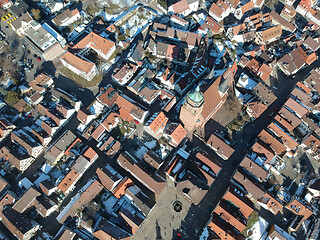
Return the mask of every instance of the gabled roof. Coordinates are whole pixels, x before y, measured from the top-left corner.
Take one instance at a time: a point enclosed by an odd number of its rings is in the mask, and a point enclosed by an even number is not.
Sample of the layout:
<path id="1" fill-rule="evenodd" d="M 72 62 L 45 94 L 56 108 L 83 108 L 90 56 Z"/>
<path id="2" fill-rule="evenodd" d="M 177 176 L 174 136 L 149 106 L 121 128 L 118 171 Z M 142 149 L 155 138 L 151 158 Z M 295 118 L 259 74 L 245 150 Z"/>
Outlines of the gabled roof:
<path id="1" fill-rule="evenodd" d="M 92 32 L 90 33 L 89 33 L 84 37 L 80 39 L 81 40 L 76 39 L 77 42 L 75 43 L 71 43 L 71 48 L 74 49 L 78 49 L 80 50 L 86 47 L 92 48 L 93 49 L 104 54 L 107 54 L 110 50 L 111 48 L 115 46 L 115 43 L 112 41 L 108 39 L 104 38 L 97 34 L 93 32 Z"/>
<path id="2" fill-rule="evenodd" d="M 249 199 L 245 197 L 245 193 L 242 191 L 238 189 L 231 185 L 226 193 L 222 198 L 228 201 L 229 201 L 239 208 L 239 210 L 247 219 L 254 210 L 254 206 L 253 204 Z"/>
<path id="3" fill-rule="evenodd" d="M 258 137 L 259 137 L 259 139 L 270 146 L 274 151 L 276 153 L 279 155 L 285 152 L 286 151 L 286 147 L 269 133 L 265 130 L 262 130 Z"/>
<path id="4" fill-rule="evenodd" d="M 247 223 L 247 219 L 239 212 L 237 207 L 236 207 L 228 201 L 222 199 L 219 204 L 214 211 L 217 214 L 225 221 L 229 223 L 234 227 L 240 232 L 242 232 L 246 227 Z"/>
<path id="5" fill-rule="evenodd" d="M 296 113 L 297 116 L 302 117 L 306 114 L 308 113 L 308 109 L 306 108 L 302 105 L 296 101 L 291 97 L 290 97 L 285 104 L 285 105 L 288 109 L 292 110 L 292 112 Z"/>
<path id="6" fill-rule="evenodd" d="M 164 129 L 165 126 L 168 120 L 168 119 L 164 114 L 162 111 L 158 113 L 156 113 L 152 116 L 151 117 L 146 124 L 151 130 L 153 133 L 157 133 L 160 129 Z"/>
<path id="7" fill-rule="evenodd" d="M 271 196 L 267 193 L 265 193 L 262 197 L 258 199 L 258 201 L 264 203 L 262 204 L 266 204 L 268 210 L 272 212 L 275 216 L 280 211 L 282 211 L 283 205 L 277 200 Z"/>
<path id="8" fill-rule="evenodd" d="M 119 92 L 113 88 L 113 87 L 109 85 L 104 91 L 97 96 L 97 99 L 103 104 L 109 107 L 111 107 L 116 100 L 119 94 Z"/>
<path id="9" fill-rule="evenodd" d="M 97 168 L 96 173 L 100 181 L 104 187 L 110 191 L 113 191 L 116 186 L 116 184 L 120 182 L 122 178 L 122 176 L 113 168 L 108 164 L 105 167 L 101 168 Z"/>
<path id="10" fill-rule="evenodd" d="M 268 106 L 272 104 L 276 99 L 276 97 L 263 83 L 259 82 L 253 89 L 254 94 L 255 94 L 260 98 L 262 102 Z"/>
<path id="11" fill-rule="evenodd" d="M 121 227 L 117 225 L 116 225 L 110 221 L 103 218 L 102 218 L 94 232 L 91 235 L 100 240 L 109 240 L 115 239 L 124 240 L 128 240 L 131 238 L 131 234 L 130 234 Z"/>
<path id="12" fill-rule="evenodd" d="M 295 149 L 299 144 L 288 134 L 285 132 L 284 131 L 284 130 L 274 123 L 271 123 L 268 127 L 268 129 L 272 131 L 274 133 L 279 137 L 280 137 L 284 145 L 291 150 Z"/>
<path id="13" fill-rule="evenodd" d="M 11 208 L 20 213 L 22 213 L 30 207 L 33 203 L 36 197 L 40 196 L 41 194 L 34 188 L 32 187 L 28 189 L 22 196 Z"/>
<path id="14" fill-rule="evenodd" d="M 159 195 L 162 191 L 166 185 L 166 181 L 161 177 L 157 174 L 148 168 L 147 169 L 146 165 L 140 162 L 138 163 L 134 162 L 137 161 L 131 157 L 131 155 L 126 152 L 120 154 L 117 160 L 120 166 L 121 166 L 128 171 L 134 176 L 144 185 L 152 191 L 157 195 Z"/>
<path id="15" fill-rule="evenodd" d="M 257 183 L 256 183 L 251 180 L 250 179 L 251 176 L 244 173 L 240 173 L 239 169 L 232 178 L 237 181 L 247 192 L 250 195 L 256 200 L 264 194 L 264 190 L 263 190 L 259 187 Z"/>
<path id="16" fill-rule="evenodd" d="M 222 166 L 220 162 L 212 157 L 213 156 L 208 155 L 204 152 L 198 152 L 196 156 L 196 160 L 201 162 L 204 163 L 207 167 L 211 168 L 211 169 L 217 176 L 220 171 Z"/>
<path id="17" fill-rule="evenodd" d="M 224 11 L 222 8 L 215 3 L 212 3 L 211 8 L 210 6 L 209 12 L 210 12 L 216 16 L 218 17 L 222 16 L 222 15 Z"/>
<path id="18" fill-rule="evenodd" d="M 87 61 L 67 51 L 61 58 L 62 59 L 77 69 L 86 73 L 87 74 L 94 68 L 95 64 L 92 62 Z"/>
<path id="19" fill-rule="evenodd" d="M 267 106 L 261 102 L 259 101 L 253 101 L 249 103 L 248 102 L 247 107 L 252 111 L 252 115 L 257 118 L 267 109 Z"/>
<path id="20" fill-rule="evenodd" d="M 174 13 L 179 14 L 183 12 L 184 11 L 188 10 L 189 8 L 188 4 L 186 0 L 182 0 L 177 2 L 171 6 L 173 10 Z"/>
<path id="21" fill-rule="evenodd" d="M 267 170 L 260 166 L 256 163 L 247 157 L 245 157 L 243 161 L 240 164 L 240 166 L 244 168 L 258 179 L 260 180 L 258 181 L 263 181 L 267 178 L 269 174 Z"/>
<path id="22" fill-rule="evenodd" d="M 170 123 L 165 130 L 165 133 L 171 136 L 172 140 L 170 141 L 174 146 L 178 146 L 181 141 L 185 138 L 187 134 L 185 130 L 181 124 L 175 123 Z"/>
<path id="23" fill-rule="evenodd" d="M 38 75 L 29 83 L 30 87 L 36 91 L 41 93 L 42 92 L 43 92 L 48 85 L 48 83 L 52 81 L 52 78 L 47 75 L 48 74 L 42 73 Z"/>
<path id="24" fill-rule="evenodd" d="M 148 153 L 147 151 L 143 157 L 143 160 L 147 163 L 154 168 L 158 170 L 163 163 L 165 161 L 161 159 L 153 150 L 149 150 Z"/>
<path id="25" fill-rule="evenodd" d="M 27 106 L 28 104 L 27 103 L 24 99 L 20 99 L 14 106 L 14 108 L 20 112 L 24 111 L 24 110 Z"/>
<path id="26" fill-rule="evenodd" d="M 73 10 L 67 9 L 66 10 L 59 14 L 55 17 L 52 20 L 52 22 L 58 26 L 62 25 L 64 22 L 68 20 L 80 12 L 78 11 L 80 10 L 76 9 Z"/>
<path id="27" fill-rule="evenodd" d="M 212 220 L 208 225 L 219 237 L 219 238 L 224 240 L 235 240 L 235 239 L 239 240 L 243 240 L 245 239 L 237 229 L 232 225 L 221 218 L 217 213 L 213 213 Z M 221 238 L 220 238 L 220 236 L 223 237 Z"/>
<path id="28" fill-rule="evenodd" d="M 259 76 L 262 81 L 266 82 L 266 81 L 271 74 L 273 70 L 271 67 L 264 63 L 263 63 L 256 73 L 257 75 L 258 76 Z"/>
<path id="29" fill-rule="evenodd" d="M 24 234 L 23 235 L 27 233 L 32 229 L 38 226 L 39 228 L 39 224 L 29 218 L 28 218 L 26 214 L 22 214 L 16 211 L 13 208 L 7 207 L 2 211 L 2 215 L 3 215 L 5 219 L 2 219 L 2 222 L 9 227 L 11 230 L 12 228 L 12 234 L 20 233 Z M 6 224 L 8 224 L 7 220 L 13 225 L 9 225 L 9 226 Z"/>
<path id="30" fill-rule="evenodd" d="M 57 187 L 63 192 L 67 192 L 70 187 L 79 177 L 79 173 L 75 172 L 77 171 L 71 170 L 69 172 L 63 179 L 59 184 Z"/>
<path id="31" fill-rule="evenodd" d="M 214 149 L 217 153 L 217 154 L 221 156 L 225 159 L 227 159 L 234 153 L 234 149 L 231 147 L 226 143 L 214 134 L 211 134 L 210 138 L 208 139 L 207 144 L 208 145 Z"/>
<path id="32" fill-rule="evenodd" d="M 119 110 L 119 114 L 120 118 L 121 118 L 129 122 L 130 122 L 135 118 L 139 119 L 139 121 L 141 121 L 145 113 L 146 112 L 126 98 L 125 99 L 125 95 L 119 95 L 116 100 L 116 103 L 120 109 Z"/>

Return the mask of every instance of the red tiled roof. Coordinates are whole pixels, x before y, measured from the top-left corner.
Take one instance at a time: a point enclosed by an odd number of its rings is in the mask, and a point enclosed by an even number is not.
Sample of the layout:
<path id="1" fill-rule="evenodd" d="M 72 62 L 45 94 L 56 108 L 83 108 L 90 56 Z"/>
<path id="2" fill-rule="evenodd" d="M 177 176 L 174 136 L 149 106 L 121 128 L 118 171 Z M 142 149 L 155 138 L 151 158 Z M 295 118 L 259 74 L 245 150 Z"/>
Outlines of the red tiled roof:
<path id="1" fill-rule="evenodd" d="M 153 119 L 153 115 L 146 125 L 150 128 L 153 133 L 157 133 L 159 130 L 160 129 L 164 129 L 165 126 L 168 120 L 168 119 L 164 114 L 161 110 Z"/>
<path id="2" fill-rule="evenodd" d="M 91 32 L 82 39 L 77 43 L 76 44 L 71 46 L 74 49 L 82 49 L 86 47 L 89 47 L 99 52 L 103 52 L 101 53 L 106 54 L 110 51 L 111 48 L 115 46 L 115 44 L 114 42 L 109 40 L 109 39 L 104 38 L 97 34 L 93 32 Z"/>
<path id="3" fill-rule="evenodd" d="M 93 67 L 94 69 L 95 64 L 91 62 L 84 60 L 73 54 L 67 51 L 61 58 L 69 64 L 78 69 L 88 74 L 92 69 Z"/>
<path id="4" fill-rule="evenodd" d="M 174 144 L 172 145 L 178 146 L 181 141 L 185 138 L 187 134 L 185 130 L 181 124 L 170 124 L 170 126 L 165 130 L 166 134 L 168 134 L 170 135 L 172 139 L 171 142 Z M 175 141 L 172 141 L 173 140 Z"/>
<path id="5" fill-rule="evenodd" d="M 266 81 L 271 74 L 272 72 L 273 71 L 271 67 L 264 63 L 263 63 L 259 69 L 256 74 L 258 75 L 256 76 L 259 76 L 262 81 L 266 82 Z"/>
<path id="6" fill-rule="evenodd" d="M 267 144 L 279 155 L 285 152 L 286 151 L 286 147 L 280 142 L 276 139 L 269 133 L 267 131 L 263 130 L 258 136 L 260 140 Z"/>
<path id="7" fill-rule="evenodd" d="M 221 163 L 213 159 L 205 153 L 203 152 L 198 152 L 196 156 L 196 158 L 209 167 L 210 167 L 213 172 L 217 175 L 221 169 Z"/>
<path id="8" fill-rule="evenodd" d="M 74 171 L 75 170 L 70 170 L 69 172 L 63 179 L 59 184 L 57 187 L 63 192 L 67 192 L 70 186 L 78 179 L 79 175 L 80 174 Z"/>
<path id="9" fill-rule="evenodd" d="M 98 154 L 90 147 L 83 153 L 83 156 L 87 158 L 91 162 L 98 158 Z"/>
<path id="10" fill-rule="evenodd" d="M 174 12 L 174 13 L 178 14 L 183 12 L 184 11 L 189 9 L 189 8 L 188 4 L 186 0 L 182 0 L 178 2 L 177 2 L 171 6 Z"/>
<path id="11" fill-rule="evenodd" d="M 282 211 L 283 205 L 278 201 L 272 197 L 267 193 L 264 193 L 266 194 L 259 199 L 257 200 L 259 201 L 266 205 L 269 211 L 271 211 L 275 216 L 280 211 Z"/>
<path id="12" fill-rule="evenodd" d="M 211 134 L 211 135 L 207 142 L 207 145 L 211 146 L 218 154 L 222 156 L 226 159 L 227 159 L 233 154 L 234 150 L 232 147 L 231 147 L 226 143 L 219 138 L 214 134 Z"/>
<path id="13" fill-rule="evenodd" d="M 125 177 L 117 186 L 112 192 L 116 197 L 120 199 L 120 197 L 124 195 L 126 191 L 127 188 L 134 185 L 133 181 L 128 177 Z"/>
<path id="14" fill-rule="evenodd" d="M 240 165 L 256 177 L 261 181 L 263 181 L 267 178 L 269 174 L 268 171 L 263 168 L 253 161 L 247 157 L 245 157 L 243 161 L 242 161 Z"/>
<path id="15" fill-rule="evenodd" d="M 299 144 L 289 135 L 286 133 L 278 126 L 274 123 L 271 123 L 268 127 L 268 129 L 275 133 L 278 137 L 280 137 L 284 145 L 291 150 L 295 149 Z"/>
<path id="16" fill-rule="evenodd" d="M 254 211 L 252 202 L 244 196 L 244 193 L 234 187 L 231 186 L 224 196 L 223 199 L 224 199 L 231 202 L 236 206 L 238 207 L 240 212 L 247 218 L 248 218 L 253 211 Z"/>
<path id="17" fill-rule="evenodd" d="M 252 112 L 252 115 L 256 118 L 258 118 L 267 108 L 267 106 L 261 102 L 255 101 L 248 103 L 247 106 Z"/>
<path id="18" fill-rule="evenodd" d="M 108 87 L 108 88 L 100 94 L 99 93 L 98 97 L 97 97 L 99 101 L 103 104 L 108 105 L 106 106 L 111 107 L 116 100 L 118 96 L 119 92 L 114 89 L 113 87 L 109 86 Z"/>
<path id="19" fill-rule="evenodd" d="M 296 101 L 291 97 L 290 97 L 285 104 L 285 106 L 292 110 L 294 112 L 299 116 L 302 117 L 306 114 L 308 113 L 308 109 L 307 109 Z"/>

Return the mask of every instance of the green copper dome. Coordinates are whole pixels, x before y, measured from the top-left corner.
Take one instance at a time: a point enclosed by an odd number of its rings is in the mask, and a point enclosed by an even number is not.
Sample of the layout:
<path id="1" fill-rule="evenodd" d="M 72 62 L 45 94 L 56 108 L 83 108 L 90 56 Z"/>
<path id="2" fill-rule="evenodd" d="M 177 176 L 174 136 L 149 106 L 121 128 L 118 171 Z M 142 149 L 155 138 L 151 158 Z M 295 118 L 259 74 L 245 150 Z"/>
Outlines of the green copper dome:
<path id="1" fill-rule="evenodd" d="M 191 91 L 188 95 L 188 98 L 195 103 L 201 103 L 203 101 L 204 97 L 202 93 L 201 94 L 200 89 L 199 85 L 198 85 L 195 90 Z"/>

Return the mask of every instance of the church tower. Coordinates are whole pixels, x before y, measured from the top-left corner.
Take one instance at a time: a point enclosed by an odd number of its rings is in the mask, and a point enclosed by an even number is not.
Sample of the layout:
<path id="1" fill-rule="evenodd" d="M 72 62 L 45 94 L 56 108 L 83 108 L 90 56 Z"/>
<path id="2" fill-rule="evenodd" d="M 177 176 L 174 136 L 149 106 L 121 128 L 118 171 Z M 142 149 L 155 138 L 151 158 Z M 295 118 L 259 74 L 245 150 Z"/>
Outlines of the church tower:
<path id="1" fill-rule="evenodd" d="M 194 132 L 195 128 L 200 126 L 204 123 L 204 119 L 202 115 L 202 113 L 204 102 L 204 97 L 202 93 L 200 91 L 200 87 L 198 86 L 197 85 L 196 89 L 190 91 L 187 95 L 184 103 L 181 108 L 180 113 L 180 119 L 184 125 L 185 130 L 189 132 Z"/>

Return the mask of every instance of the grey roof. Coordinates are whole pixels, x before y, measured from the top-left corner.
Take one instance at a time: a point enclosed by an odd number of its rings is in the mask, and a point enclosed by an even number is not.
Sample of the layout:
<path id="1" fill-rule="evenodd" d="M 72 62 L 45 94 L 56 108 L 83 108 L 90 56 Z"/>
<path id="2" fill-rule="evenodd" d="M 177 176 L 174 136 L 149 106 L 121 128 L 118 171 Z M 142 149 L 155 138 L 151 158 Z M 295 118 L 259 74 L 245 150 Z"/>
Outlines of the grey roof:
<path id="1" fill-rule="evenodd" d="M 132 191 L 131 193 L 131 188 L 136 187 L 135 185 L 126 189 L 126 194 L 128 194 L 131 198 L 134 205 L 138 207 L 145 216 L 149 216 L 148 215 L 152 208 L 155 204 L 156 203 L 149 198 L 141 191 L 135 194 Z"/>
<path id="2" fill-rule="evenodd" d="M 26 37 L 30 40 L 40 49 L 44 52 L 54 44 L 58 41 L 47 31 L 47 30 L 42 27 L 41 27 L 37 29 L 30 28 L 26 33 Z"/>
<path id="3" fill-rule="evenodd" d="M 22 27 L 22 22 L 24 22 L 29 23 L 33 21 L 33 19 L 29 13 L 28 12 L 19 17 L 14 21 L 10 24 L 12 25 L 14 29 L 18 29 Z"/>
<path id="4" fill-rule="evenodd" d="M 37 190 L 32 187 L 26 192 L 25 192 L 19 200 L 13 205 L 13 207 L 11 208 L 20 213 L 23 213 L 33 202 L 35 198 L 41 195 Z"/>
<path id="5" fill-rule="evenodd" d="M 10 11 L 15 14 L 15 15 L 19 17 L 20 16 L 28 10 L 29 6 L 22 0 L 21 0 L 15 4 L 14 5 L 10 7 Z"/>
<path id="6" fill-rule="evenodd" d="M 142 60 L 143 58 L 143 43 L 141 40 L 136 46 L 132 53 L 130 57 L 131 60 L 135 62 L 136 61 Z"/>
<path id="7" fill-rule="evenodd" d="M 89 162 L 86 158 L 81 155 L 81 156 L 78 157 L 74 164 L 71 168 L 71 169 L 80 174 L 83 174 L 85 172 L 86 168 L 85 168 L 89 163 Z"/>
<path id="8" fill-rule="evenodd" d="M 69 130 L 55 143 L 55 145 L 54 146 L 59 149 L 63 151 L 66 150 L 69 145 L 76 139 L 76 135 L 74 134 Z"/>

